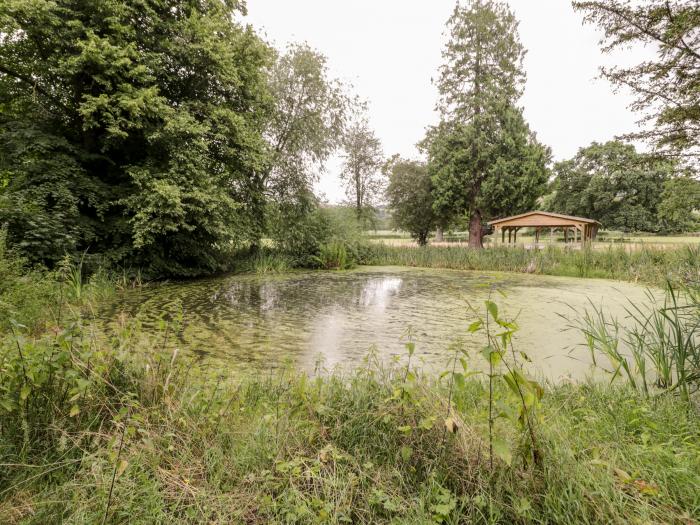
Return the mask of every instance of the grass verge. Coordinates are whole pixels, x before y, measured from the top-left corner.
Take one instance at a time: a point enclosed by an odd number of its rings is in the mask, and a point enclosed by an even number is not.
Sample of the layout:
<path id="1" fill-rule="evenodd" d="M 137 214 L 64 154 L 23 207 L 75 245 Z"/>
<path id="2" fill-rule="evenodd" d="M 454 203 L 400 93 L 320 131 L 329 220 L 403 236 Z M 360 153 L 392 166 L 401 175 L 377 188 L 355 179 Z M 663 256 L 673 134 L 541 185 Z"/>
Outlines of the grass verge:
<path id="1" fill-rule="evenodd" d="M 497 247 L 481 250 L 474 250 L 463 247 L 420 247 L 394 246 L 378 243 L 370 243 L 362 248 L 361 263 L 369 265 L 391 265 L 468 270 L 522 272 L 561 276 L 605 278 L 659 285 L 664 285 L 667 280 L 689 282 L 700 282 L 700 248 L 693 246 L 671 249 L 663 249 L 648 247 L 634 251 L 611 247 L 604 250 L 573 250 L 551 247 L 544 250 L 527 250 L 523 248 L 509 248 Z"/>

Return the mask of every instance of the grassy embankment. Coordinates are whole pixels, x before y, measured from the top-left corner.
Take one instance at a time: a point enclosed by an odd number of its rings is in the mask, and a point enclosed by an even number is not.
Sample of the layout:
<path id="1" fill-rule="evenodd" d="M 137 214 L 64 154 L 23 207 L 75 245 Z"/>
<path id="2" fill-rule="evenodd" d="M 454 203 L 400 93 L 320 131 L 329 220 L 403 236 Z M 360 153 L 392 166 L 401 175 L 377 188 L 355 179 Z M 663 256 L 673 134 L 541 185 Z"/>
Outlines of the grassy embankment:
<path id="1" fill-rule="evenodd" d="M 662 285 L 669 279 L 676 281 L 697 281 L 700 276 L 700 246 L 688 246 L 670 249 L 647 247 L 632 251 L 611 247 L 604 250 L 569 250 L 551 246 L 544 250 L 527 250 L 523 248 L 505 248 L 497 247 L 481 250 L 472 250 L 459 246 L 422 247 L 394 246 L 378 243 L 372 243 L 364 246 L 361 252 L 360 263 L 371 265 L 391 265 L 487 271 L 524 272 L 560 276 L 606 278 Z"/>
<path id="2" fill-rule="evenodd" d="M 233 377 L 192 362 L 191 356 L 163 354 L 153 340 L 165 342 L 177 332 L 179 319 L 164 319 L 157 333 L 144 334 L 136 322 L 124 318 L 117 333 L 103 334 L 90 321 L 93 304 L 126 283 L 98 274 L 85 284 L 77 266 L 66 265 L 60 272 L 26 271 L 19 260 L 0 251 L 0 334 L 0 523 L 8 523 L 482 523 L 650 523 L 693 523 L 700 514 L 700 418 L 694 392 L 689 399 L 653 388 L 651 392 L 627 385 L 545 385 L 544 389 L 521 375 L 515 353 L 494 334 L 486 356 L 465 355 L 457 348 L 442 377 L 425 376 L 408 365 L 385 368 L 370 357 L 365 367 L 348 374 L 330 373 L 312 378 L 292 370 L 263 377 Z M 495 305 L 488 304 L 485 317 L 469 326 L 479 332 L 501 320 L 501 332 L 517 329 L 499 317 Z M 494 365 L 488 376 L 471 376 L 469 360 L 485 358 Z"/>

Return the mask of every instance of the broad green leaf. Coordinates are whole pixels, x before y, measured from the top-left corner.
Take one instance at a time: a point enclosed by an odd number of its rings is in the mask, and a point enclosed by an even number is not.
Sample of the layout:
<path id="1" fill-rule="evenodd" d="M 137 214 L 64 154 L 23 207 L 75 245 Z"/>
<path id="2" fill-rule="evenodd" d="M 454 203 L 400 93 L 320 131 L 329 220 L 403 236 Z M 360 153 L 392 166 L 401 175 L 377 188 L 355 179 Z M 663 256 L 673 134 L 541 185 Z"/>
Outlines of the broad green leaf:
<path id="1" fill-rule="evenodd" d="M 410 447 L 406 446 L 402 446 L 400 449 L 400 453 L 401 457 L 404 462 L 408 461 L 411 457 L 413 453 L 413 449 Z"/>
<path id="2" fill-rule="evenodd" d="M 483 322 L 480 318 L 479 320 L 473 322 L 469 325 L 468 330 L 469 333 L 474 333 L 481 329 Z"/>
<path id="3" fill-rule="evenodd" d="M 73 404 L 69 412 L 69 417 L 74 417 L 80 413 L 80 408 L 77 406 L 79 405 Z"/>
<path id="4" fill-rule="evenodd" d="M 415 343 L 413 342 L 407 342 L 405 345 L 406 348 L 408 352 L 409 357 L 410 357 L 414 354 L 415 350 Z"/>
<path id="5" fill-rule="evenodd" d="M 484 302 L 486 303 L 485 304 L 488 312 L 494 320 L 498 320 L 498 308 L 496 304 L 492 301 L 488 300 Z"/>
<path id="6" fill-rule="evenodd" d="M 466 359 L 464 358 L 460 358 L 459 360 L 464 372 L 467 372 L 468 370 L 468 364 Z"/>

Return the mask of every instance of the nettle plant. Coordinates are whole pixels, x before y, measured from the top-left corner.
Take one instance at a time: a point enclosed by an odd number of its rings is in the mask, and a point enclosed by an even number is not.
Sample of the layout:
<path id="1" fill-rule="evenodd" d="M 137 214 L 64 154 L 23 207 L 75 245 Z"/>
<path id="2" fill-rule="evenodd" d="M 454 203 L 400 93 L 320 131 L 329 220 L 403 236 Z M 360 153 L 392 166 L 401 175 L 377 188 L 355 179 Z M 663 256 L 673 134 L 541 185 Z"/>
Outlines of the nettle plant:
<path id="1" fill-rule="evenodd" d="M 492 469 L 494 456 L 511 465 L 513 458 L 513 450 L 507 438 L 508 426 L 517 430 L 520 437 L 520 442 L 517 448 L 521 450 L 525 461 L 531 460 L 533 464 L 539 465 L 542 459 L 535 430 L 536 412 L 544 393 L 542 386 L 534 380 L 526 376 L 521 363 L 531 361 L 525 352 L 515 350 L 513 336 L 519 329 L 515 320 L 505 318 L 501 316 L 497 305 L 490 297 L 484 302 L 485 309 L 483 313 L 470 304 L 468 309 L 478 318 L 467 327 L 470 334 L 485 333 L 487 343 L 480 351 L 488 366 L 488 426 L 489 464 Z M 456 354 L 451 375 L 449 404 L 452 404 L 453 390 L 467 389 L 465 378 L 476 373 L 469 369 L 466 351 L 462 349 Z M 457 362 L 461 365 L 462 371 L 457 371 Z M 511 425 L 502 426 L 499 422 L 506 422 Z"/>

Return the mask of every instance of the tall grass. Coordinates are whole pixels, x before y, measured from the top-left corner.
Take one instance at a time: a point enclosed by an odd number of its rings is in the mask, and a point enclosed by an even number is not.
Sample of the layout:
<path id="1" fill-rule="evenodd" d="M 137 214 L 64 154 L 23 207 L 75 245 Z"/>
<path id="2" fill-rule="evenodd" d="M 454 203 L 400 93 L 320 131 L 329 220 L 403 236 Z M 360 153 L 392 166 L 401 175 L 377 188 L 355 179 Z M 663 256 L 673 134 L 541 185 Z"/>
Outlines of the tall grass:
<path id="1" fill-rule="evenodd" d="M 629 327 L 623 327 L 619 320 L 609 318 L 600 307 L 592 304 L 574 324 L 584 335 L 595 363 L 600 356 L 606 358 L 610 366 L 609 371 L 614 381 L 620 375 L 634 388 L 648 396 L 652 390 L 672 392 L 677 391 L 687 402 L 691 395 L 700 389 L 700 296 L 697 289 L 685 286 L 680 288 L 668 283 L 664 300 L 660 305 L 652 293 L 648 293 L 649 302 L 645 305 L 631 303 L 627 309 Z"/>
<path id="2" fill-rule="evenodd" d="M 139 271 L 111 270 L 98 266 L 91 272 L 86 271 L 86 259 L 85 255 L 78 259 L 66 256 L 54 270 L 31 266 L 20 256 L 7 246 L 5 231 L 0 227 L 0 337 L 10 331 L 14 321 L 22 324 L 32 333 L 38 333 L 61 324 L 66 318 L 74 317 L 82 309 L 89 309 L 91 305 L 114 294 L 116 290 L 143 286 Z"/>
<path id="3" fill-rule="evenodd" d="M 291 259 L 287 256 L 269 249 L 262 249 L 251 255 L 244 261 L 242 270 L 247 271 L 261 275 L 285 273 L 291 270 L 294 265 Z"/>
<path id="4" fill-rule="evenodd" d="M 0 341 L 1 372 L 0 419 L 0 522 L 5 523 L 507 523 L 572 523 L 683 522 L 700 513 L 700 418 L 673 396 L 651 401 L 630 388 L 589 385 L 549 387 L 545 396 L 507 367 L 497 372 L 511 341 L 494 330 L 486 357 L 493 365 L 487 379 L 469 372 L 470 355 L 458 351 L 443 376 L 429 376 L 410 364 L 383 364 L 371 353 L 364 366 L 350 372 L 320 370 L 314 377 L 291 369 L 251 376 L 229 376 L 222 367 L 197 364 L 194 357 L 160 351 L 177 330 L 178 319 L 165 319 L 157 333 L 144 334 L 137 322 L 124 318 L 112 334 L 104 334 L 79 317 L 57 330 L 34 337 L 19 326 L 16 335 Z M 515 328 L 489 304 L 487 316 L 471 325 L 473 333 L 489 323 L 509 332 Z M 528 437 L 528 425 L 534 425 L 536 445 Z M 409 340 L 409 354 L 421 346 Z M 509 386 L 508 376 L 521 385 Z M 531 459 L 536 446 L 538 461 Z"/>
<path id="5" fill-rule="evenodd" d="M 333 269 L 339 270 L 350 269 L 356 265 L 356 260 L 348 250 L 345 243 L 340 241 L 331 241 L 331 242 L 321 245 L 318 256 L 313 256 L 313 261 L 317 267 L 328 270 Z"/>
<path id="6" fill-rule="evenodd" d="M 521 272 L 563 276 L 608 278 L 662 285 L 669 279 L 676 281 L 698 280 L 700 273 L 700 247 L 690 246 L 674 249 L 664 249 L 648 247 L 633 251 L 612 247 L 601 250 L 586 248 L 578 251 L 551 246 L 544 250 L 527 250 L 523 248 L 494 247 L 482 250 L 474 250 L 463 247 L 422 247 L 392 246 L 380 243 L 369 243 L 362 251 L 361 264 L 374 265 L 392 265 L 469 270 Z"/>

